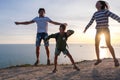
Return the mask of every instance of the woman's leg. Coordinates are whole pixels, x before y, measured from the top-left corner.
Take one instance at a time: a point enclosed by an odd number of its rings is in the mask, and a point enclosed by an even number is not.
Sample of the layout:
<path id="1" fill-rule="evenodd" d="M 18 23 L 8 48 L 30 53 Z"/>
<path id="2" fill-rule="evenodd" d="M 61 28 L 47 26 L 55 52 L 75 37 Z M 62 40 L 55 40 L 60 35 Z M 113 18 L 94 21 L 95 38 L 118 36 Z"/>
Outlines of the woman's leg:
<path id="1" fill-rule="evenodd" d="M 114 50 L 111 44 L 110 33 L 111 32 L 107 31 L 104 33 L 105 37 L 106 44 L 108 48 L 111 53 L 114 60 L 116 59 Z"/>
<path id="2" fill-rule="evenodd" d="M 97 65 L 101 62 L 99 54 L 99 48 L 100 40 L 101 30 L 97 30 L 95 38 L 95 47 L 97 59 L 97 62 L 93 65 Z"/>
<path id="3" fill-rule="evenodd" d="M 100 37 L 101 33 L 99 32 L 97 32 L 95 38 L 95 48 L 96 52 L 97 60 L 100 60 L 99 53 L 99 49 Z"/>
<path id="4" fill-rule="evenodd" d="M 110 34 L 109 29 L 104 32 L 105 36 L 106 43 L 109 50 L 110 51 L 115 63 L 115 66 L 119 66 L 118 60 L 116 58 L 114 50 L 111 44 Z"/>

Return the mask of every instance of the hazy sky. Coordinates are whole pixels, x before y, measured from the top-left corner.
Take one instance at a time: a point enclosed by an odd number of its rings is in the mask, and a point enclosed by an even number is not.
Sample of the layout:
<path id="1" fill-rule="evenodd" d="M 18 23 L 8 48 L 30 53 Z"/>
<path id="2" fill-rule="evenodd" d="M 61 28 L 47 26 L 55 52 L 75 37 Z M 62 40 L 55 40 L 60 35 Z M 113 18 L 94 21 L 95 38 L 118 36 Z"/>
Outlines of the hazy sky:
<path id="1" fill-rule="evenodd" d="M 24 25 L 15 25 L 14 22 L 17 21 L 27 21 L 31 20 L 35 17 L 38 16 L 38 9 L 41 8 L 41 7 L 46 9 L 46 16 L 50 17 L 53 21 L 55 21 L 63 23 L 68 23 L 67 29 L 72 29 L 75 31 L 74 35 L 71 36 L 68 42 L 71 43 L 94 43 L 95 29 L 95 21 L 94 23 L 88 30 L 85 35 L 82 33 L 86 25 L 87 25 L 93 14 L 96 10 L 95 5 L 97 0 L 0 0 L 0 44 L 31 44 L 35 43 L 36 31 L 36 24 Z M 117 21 L 110 19 L 110 21 L 109 23 L 111 32 L 112 40 L 113 43 L 120 43 L 120 36 L 119 38 L 120 32 L 120 25 Z M 120 0 L 106 0 L 109 4 L 110 8 L 110 12 L 111 11 L 120 16 L 120 4 L 119 6 Z M 48 32 L 49 34 L 58 32 L 59 26 L 49 24 Z M 52 40 L 51 42 L 53 42 Z"/>

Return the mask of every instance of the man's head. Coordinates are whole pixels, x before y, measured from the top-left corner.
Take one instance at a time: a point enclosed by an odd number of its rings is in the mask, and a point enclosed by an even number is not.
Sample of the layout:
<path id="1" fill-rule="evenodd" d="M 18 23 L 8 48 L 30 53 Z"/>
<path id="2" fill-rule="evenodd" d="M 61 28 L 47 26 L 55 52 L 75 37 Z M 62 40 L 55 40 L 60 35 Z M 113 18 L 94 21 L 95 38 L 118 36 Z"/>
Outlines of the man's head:
<path id="1" fill-rule="evenodd" d="M 38 11 L 38 12 L 40 16 L 44 16 L 45 12 L 45 9 L 44 8 L 40 8 Z"/>

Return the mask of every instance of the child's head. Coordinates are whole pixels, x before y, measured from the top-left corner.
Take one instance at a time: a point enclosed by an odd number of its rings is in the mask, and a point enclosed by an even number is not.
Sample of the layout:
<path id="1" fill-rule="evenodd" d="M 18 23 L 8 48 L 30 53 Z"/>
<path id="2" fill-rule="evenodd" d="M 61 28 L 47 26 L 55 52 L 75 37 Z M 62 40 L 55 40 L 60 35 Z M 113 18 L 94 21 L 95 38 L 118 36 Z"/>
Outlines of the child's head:
<path id="1" fill-rule="evenodd" d="M 96 7 L 96 8 L 100 10 L 109 9 L 107 2 L 100 0 L 98 2 L 97 0 Z"/>
<path id="2" fill-rule="evenodd" d="M 40 16 L 44 16 L 45 12 L 45 9 L 44 8 L 40 8 L 38 11 L 38 12 Z"/>
<path id="3" fill-rule="evenodd" d="M 66 25 L 62 24 L 61 23 L 59 30 L 61 31 L 59 32 L 64 32 L 66 28 Z"/>

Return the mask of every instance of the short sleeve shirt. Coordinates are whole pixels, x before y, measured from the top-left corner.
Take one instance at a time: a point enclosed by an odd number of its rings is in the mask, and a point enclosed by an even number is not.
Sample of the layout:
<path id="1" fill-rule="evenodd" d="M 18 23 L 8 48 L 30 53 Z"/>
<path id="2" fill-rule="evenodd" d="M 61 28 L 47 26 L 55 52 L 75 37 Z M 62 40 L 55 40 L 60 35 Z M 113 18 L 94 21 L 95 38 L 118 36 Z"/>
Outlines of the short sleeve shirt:
<path id="1" fill-rule="evenodd" d="M 48 22 L 52 20 L 51 19 L 47 17 L 36 17 L 31 21 L 35 21 L 37 24 L 37 33 L 42 33 L 43 32 L 47 33 L 48 31 Z"/>

